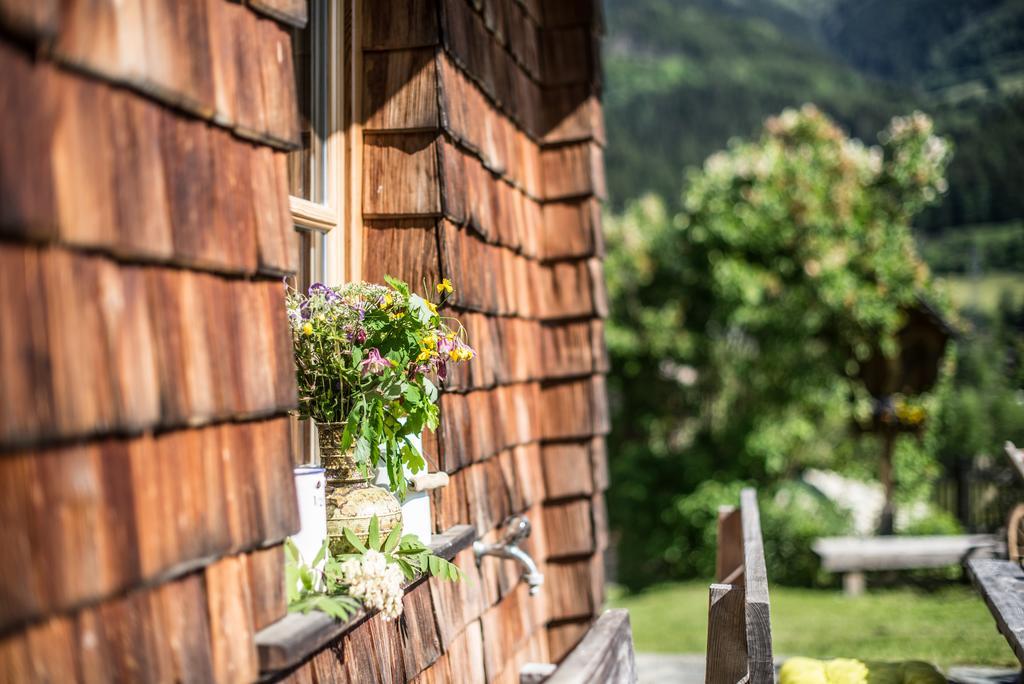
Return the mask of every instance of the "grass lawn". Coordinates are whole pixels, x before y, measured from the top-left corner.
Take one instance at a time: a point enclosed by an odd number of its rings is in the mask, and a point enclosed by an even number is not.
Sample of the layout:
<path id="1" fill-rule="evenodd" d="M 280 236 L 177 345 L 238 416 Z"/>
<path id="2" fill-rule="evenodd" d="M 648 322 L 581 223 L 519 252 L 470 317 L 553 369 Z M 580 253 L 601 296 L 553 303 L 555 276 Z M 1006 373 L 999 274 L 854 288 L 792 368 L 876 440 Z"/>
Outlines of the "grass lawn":
<path id="1" fill-rule="evenodd" d="M 852 599 L 837 591 L 772 587 L 770 591 L 773 649 L 778 656 L 800 655 L 815 657 L 849 657 L 880 660 L 919 659 L 944 667 L 954 664 L 1013 665 L 1017 662 L 979 596 L 968 586 L 952 586 L 930 594 L 907 589 L 877 590 Z M 636 649 L 645 652 L 704 653 L 706 644 L 707 584 L 698 581 L 657 586 L 639 594 L 627 595 L 616 588 L 609 592 L 611 606 L 629 609 Z"/>

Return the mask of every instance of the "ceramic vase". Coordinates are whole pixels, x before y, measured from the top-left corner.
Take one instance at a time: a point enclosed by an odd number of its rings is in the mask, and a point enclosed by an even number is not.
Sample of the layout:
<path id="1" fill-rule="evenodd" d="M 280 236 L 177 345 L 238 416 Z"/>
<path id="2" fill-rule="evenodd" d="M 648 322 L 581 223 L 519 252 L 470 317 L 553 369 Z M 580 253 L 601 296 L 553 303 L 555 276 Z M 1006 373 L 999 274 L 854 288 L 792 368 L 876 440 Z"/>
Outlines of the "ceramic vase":
<path id="1" fill-rule="evenodd" d="M 359 467 L 354 457 L 353 449 L 343 452 L 340 447 L 344 427 L 343 423 L 318 423 L 317 427 L 321 464 L 325 471 L 326 483 L 326 510 L 328 543 L 332 554 L 350 553 L 354 550 L 344 537 L 343 529 L 348 527 L 364 544 L 368 538 L 370 522 L 375 515 L 378 519 L 381 539 L 386 538 L 393 528 L 403 522 L 400 503 L 387 489 L 373 484 Z"/>

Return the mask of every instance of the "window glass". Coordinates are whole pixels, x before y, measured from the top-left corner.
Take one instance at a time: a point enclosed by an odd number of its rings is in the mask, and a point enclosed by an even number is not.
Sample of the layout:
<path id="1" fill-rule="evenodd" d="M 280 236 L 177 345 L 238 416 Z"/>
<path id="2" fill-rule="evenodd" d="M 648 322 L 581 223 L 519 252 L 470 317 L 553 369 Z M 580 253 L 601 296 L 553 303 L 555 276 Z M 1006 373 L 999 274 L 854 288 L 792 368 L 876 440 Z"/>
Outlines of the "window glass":
<path id="1" fill-rule="evenodd" d="M 305 29 L 293 29 L 292 44 L 296 89 L 300 119 L 300 148 L 289 154 L 289 191 L 291 195 L 320 204 L 326 203 L 326 91 L 326 76 L 327 28 L 325 18 L 325 3 L 315 1 L 310 3 L 310 18 Z"/>

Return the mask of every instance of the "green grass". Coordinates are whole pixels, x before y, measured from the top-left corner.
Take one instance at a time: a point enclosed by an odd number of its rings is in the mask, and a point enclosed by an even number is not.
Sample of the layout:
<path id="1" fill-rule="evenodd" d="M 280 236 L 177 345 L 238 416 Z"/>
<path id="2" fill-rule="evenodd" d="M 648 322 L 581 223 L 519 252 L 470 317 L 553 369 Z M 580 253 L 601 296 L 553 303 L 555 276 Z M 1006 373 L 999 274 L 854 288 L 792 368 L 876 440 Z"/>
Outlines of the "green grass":
<path id="1" fill-rule="evenodd" d="M 878 590 L 853 599 L 835 591 L 774 587 L 770 590 L 773 643 L 774 653 L 785 656 L 840 657 L 880 660 L 920 659 L 945 667 L 954 664 L 1014 665 L 1016 661 L 1004 638 L 996 632 L 995 625 L 981 598 L 968 586 L 952 586 L 933 593 L 924 593 L 908 589 Z M 612 607 L 629 608 L 636 649 L 643 652 L 703 653 L 706 647 L 707 583 L 687 582 L 659 586 L 638 594 L 626 595 L 614 588 L 610 593 Z"/>
<path id="2" fill-rule="evenodd" d="M 1007 292 L 1018 305 L 1024 298 L 1024 273 L 988 273 L 977 278 L 957 275 L 941 275 L 936 277 L 947 289 L 953 302 L 959 309 L 972 308 L 990 314 L 996 311 L 1001 297 Z"/>

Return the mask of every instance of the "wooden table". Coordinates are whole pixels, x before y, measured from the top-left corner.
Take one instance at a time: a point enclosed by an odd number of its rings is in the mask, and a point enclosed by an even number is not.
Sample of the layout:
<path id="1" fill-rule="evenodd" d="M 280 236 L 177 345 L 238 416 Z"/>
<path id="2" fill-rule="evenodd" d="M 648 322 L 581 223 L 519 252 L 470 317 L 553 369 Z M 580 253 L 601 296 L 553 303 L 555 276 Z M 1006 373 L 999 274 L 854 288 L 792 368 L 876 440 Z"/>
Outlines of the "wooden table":
<path id="1" fill-rule="evenodd" d="M 998 630 L 1006 639 L 1017 658 L 1024 666 L 1024 596 L 1024 571 L 1018 563 L 1006 560 L 986 559 L 973 559 L 968 561 L 968 570 L 971 578 L 995 619 Z"/>

